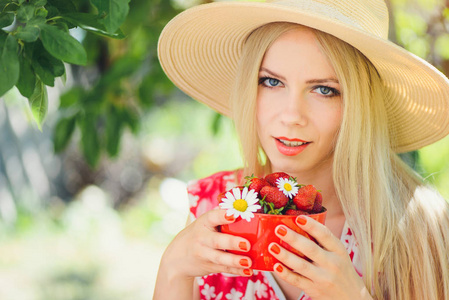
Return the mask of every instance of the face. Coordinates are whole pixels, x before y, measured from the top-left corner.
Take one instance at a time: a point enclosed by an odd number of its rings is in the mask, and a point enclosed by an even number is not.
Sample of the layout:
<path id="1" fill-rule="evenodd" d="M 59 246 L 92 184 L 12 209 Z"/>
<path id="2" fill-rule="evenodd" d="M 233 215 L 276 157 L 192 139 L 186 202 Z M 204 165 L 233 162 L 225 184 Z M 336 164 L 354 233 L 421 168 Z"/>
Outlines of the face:
<path id="1" fill-rule="evenodd" d="M 342 100 L 340 87 L 334 71 L 326 56 L 321 52 L 318 42 L 313 32 L 304 26 L 298 29 L 290 30 L 279 37 L 266 52 L 259 71 L 259 80 L 257 102 L 257 122 L 259 138 L 262 146 L 272 165 L 272 172 L 283 171 L 296 176 L 308 177 L 325 172 L 330 172 L 332 164 L 334 146 L 337 133 L 341 123 L 342 113 Z"/>

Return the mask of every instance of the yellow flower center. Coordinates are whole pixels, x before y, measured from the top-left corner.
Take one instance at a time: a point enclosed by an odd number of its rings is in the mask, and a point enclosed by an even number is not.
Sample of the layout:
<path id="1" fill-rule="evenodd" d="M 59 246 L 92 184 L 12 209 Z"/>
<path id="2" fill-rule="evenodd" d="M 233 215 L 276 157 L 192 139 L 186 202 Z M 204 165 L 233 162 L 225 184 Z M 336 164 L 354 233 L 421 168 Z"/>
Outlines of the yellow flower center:
<path id="1" fill-rule="evenodd" d="M 243 199 L 238 199 L 234 201 L 233 205 L 234 209 L 239 210 L 237 211 L 245 212 L 248 206 L 247 202 Z"/>
<path id="2" fill-rule="evenodd" d="M 291 184 L 287 183 L 284 184 L 284 189 L 287 191 L 291 191 L 292 189 L 292 188 Z"/>

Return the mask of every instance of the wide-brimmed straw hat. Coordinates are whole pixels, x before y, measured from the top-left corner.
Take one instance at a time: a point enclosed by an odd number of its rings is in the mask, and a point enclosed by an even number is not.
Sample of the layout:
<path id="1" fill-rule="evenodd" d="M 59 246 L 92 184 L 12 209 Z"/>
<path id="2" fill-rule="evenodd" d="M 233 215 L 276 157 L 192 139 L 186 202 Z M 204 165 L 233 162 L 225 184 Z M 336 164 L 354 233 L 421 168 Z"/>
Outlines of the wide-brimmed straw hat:
<path id="1" fill-rule="evenodd" d="M 388 92 L 385 98 L 393 148 L 398 152 L 405 152 L 417 149 L 430 144 L 449 134 L 449 80 L 440 72 L 430 64 L 388 40 L 388 10 L 383 0 L 280 0 L 264 2 L 219 2 L 200 5 L 189 9 L 179 14 L 167 24 L 160 36 L 158 47 L 158 54 L 162 68 L 173 83 L 188 95 L 225 115 L 231 114 L 228 100 L 244 42 L 251 32 L 262 25 L 273 22 L 288 22 L 301 24 L 330 34 L 352 45 L 364 54 L 377 69 L 383 80 Z"/>

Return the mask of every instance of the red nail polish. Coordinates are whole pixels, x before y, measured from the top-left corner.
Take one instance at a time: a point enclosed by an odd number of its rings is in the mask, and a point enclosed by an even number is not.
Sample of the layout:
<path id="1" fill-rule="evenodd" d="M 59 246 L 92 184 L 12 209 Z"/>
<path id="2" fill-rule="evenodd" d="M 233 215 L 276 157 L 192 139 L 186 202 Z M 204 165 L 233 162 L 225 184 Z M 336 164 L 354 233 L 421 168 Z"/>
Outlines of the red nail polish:
<path id="1" fill-rule="evenodd" d="M 234 221 L 235 219 L 236 218 L 232 215 L 225 215 L 225 219 L 228 221 Z"/>
<path id="2" fill-rule="evenodd" d="M 287 230 L 283 227 L 280 227 L 277 229 L 277 233 L 282 236 L 285 236 L 287 234 Z"/>
<path id="3" fill-rule="evenodd" d="M 279 264 L 276 268 L 276 271 L 280 273 L 283 271 L 283 267 L 280 265 Z"/>
<path id="4" fill-rule="evenodd" d="M 244 267 L 248 267 L 249 265 L 249 263 L 247 259 L 241 259 L 239 262 L 240 265 Z"/>
<path id="5" fill-rule="evenodd" d="M 243 272 L 245 275 L 250 276 L 252 275 L 252 270 L 248 269 L 244 269 Z"/>
<path id="6" fill-rule="evenodd" d="M 280 248 L 275 244 L 271 246 L 270 249 L 270 250 L 276 254 L 279 254 L 280 252 Z"/>
<path id="7" fill-rule="evenodd" d="M 298 218 L 297 216 L 296 222 L 300 224 L 301 225 L 305 225 L 307 223 L 307 219 L 303 218 L 305 217 L 300 216 Z"/>
<path id="8" fill-rule="evenodd" d="M 240 242 L 239 244 L 239 248 L 244 251 L 247 251 L 248 250 L 247 245 L 245 242 Z"/>

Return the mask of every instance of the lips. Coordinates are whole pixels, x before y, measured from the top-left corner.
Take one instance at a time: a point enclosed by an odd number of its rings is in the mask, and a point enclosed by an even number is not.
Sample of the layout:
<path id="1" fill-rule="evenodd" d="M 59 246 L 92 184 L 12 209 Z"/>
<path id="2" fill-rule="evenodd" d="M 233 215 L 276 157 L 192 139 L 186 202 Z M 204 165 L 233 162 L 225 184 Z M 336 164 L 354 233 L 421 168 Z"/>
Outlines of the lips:
<path id="1" fill-rule="evenodd" d="M 297 155 L 303 151 L 311 142 L 303 141 L 305 140 L 295 139 L 291 139 L 284 137 L 278 137 L 274 139 L 278 150 L 281 154 L 288 156 L 293 156 Z"/>

